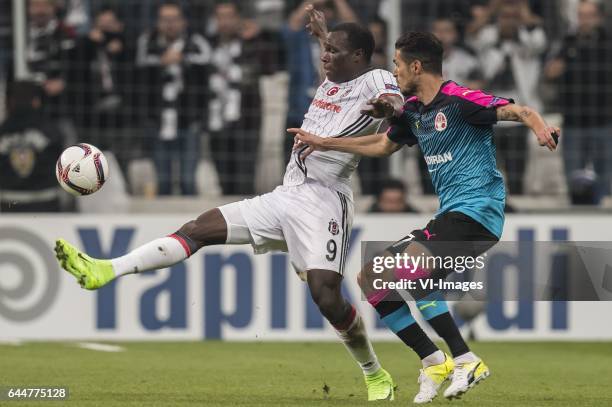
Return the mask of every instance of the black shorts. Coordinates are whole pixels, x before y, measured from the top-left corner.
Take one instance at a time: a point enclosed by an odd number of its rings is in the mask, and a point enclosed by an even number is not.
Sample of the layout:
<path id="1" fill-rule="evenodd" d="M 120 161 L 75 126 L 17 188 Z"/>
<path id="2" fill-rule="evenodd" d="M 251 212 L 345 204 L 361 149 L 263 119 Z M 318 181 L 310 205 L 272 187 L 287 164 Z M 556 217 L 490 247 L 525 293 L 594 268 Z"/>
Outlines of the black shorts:
<path id="1" fill-rule="evenodd" d="M 479 256 L 497 243 L 499 239 L 481 224 L 472 218 L 460 212 L 447 212 L 430 221 L 425 228 L 415 230 L 386 249 L 392 254 L 402 253 L 411 242 L 417 241 L 423 245 L 435 256 Z"/>
<path id="2" fill-rule="evenodd" d="M 425 246 L 432 256 L 439 256 L 443 258 L 450 256 L 454 258 L 463 257 L 470 257 L 475 258 L 481 255 L 496 244 L 500 240 L 481 224 L 465 214 L 458 212 L 448 212 L 430 221 L 424 229 L 418 229 L 413 232 L 386 249 L 394 256 L 399 253 L 403 253 L 410 243 L 416 241 Z M 431 270 L 431 274 L 428 278 L 434 280 L 445 279 L 453 272 L 458 270 L 443 267 Z M 417 284 L 416 289 L 410 291 L 410 295 L 416 300 L 426 297 L 439 289 L 427 289 Z M 465 269 L 465 273 L 461 272 L 461 277 L 469 279 L 470 271 Z"/>

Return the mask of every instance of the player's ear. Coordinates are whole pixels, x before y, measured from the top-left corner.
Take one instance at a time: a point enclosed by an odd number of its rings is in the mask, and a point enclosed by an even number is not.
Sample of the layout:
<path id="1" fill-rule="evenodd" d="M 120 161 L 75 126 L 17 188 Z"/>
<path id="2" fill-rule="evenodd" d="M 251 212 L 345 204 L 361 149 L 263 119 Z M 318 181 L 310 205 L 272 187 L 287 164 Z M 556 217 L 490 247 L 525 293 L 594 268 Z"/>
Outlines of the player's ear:
<path id="1" fill-rule="evenodd" d="M 421 61 L 419 60 L 414 60 L 411 64 L 411 66 L 410 67 L 414 74 L 418 74 L 422 72 L 423 71 L 423 67 Z"/>
<path id="2" fill-rule="evenodd" d="M 356 49 L 353 53 L 353 59 L 356 63 L 357 62 L 364 57 L 364 53 L 363 49 Z"/>

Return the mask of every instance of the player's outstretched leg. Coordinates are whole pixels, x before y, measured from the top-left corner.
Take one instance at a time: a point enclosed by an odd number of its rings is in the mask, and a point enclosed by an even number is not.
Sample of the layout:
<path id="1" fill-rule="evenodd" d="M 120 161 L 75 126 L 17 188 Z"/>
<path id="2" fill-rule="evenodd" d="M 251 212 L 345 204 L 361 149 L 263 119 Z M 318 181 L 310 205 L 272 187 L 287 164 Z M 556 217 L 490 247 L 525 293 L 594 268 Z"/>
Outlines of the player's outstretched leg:
<path id="1" fill-rule="evenodd" d="M 470 389 L 476 384 L 488 377 L 490 373 L 488 368 L 477 355 L 470 351 L 469 347 L 465 342 L 452 316 L 449 312 L 447 304 L 441 292 L 437 291 L 429 294 L 425 297 L 416 301 L 416 306 L 430 325 L 436 332 L 447 344 L 454 359 L 455 368 L 451 377 L 451 383 L 444 393 L 444 396 L 448 398 L 458 398 Z"/>
<path id="2" fill-rule="evenodd" d="M 449 379 L 454 367 L 453 359 L 441 351 L 424 332 L 414 318 L 407 304 L 398 292 L 394 290 L 382 289 L 374 289 L 373 279 L 382 277 L 384 281 L 394 281 L 395 275 L 389 275 L 383 276 L 373 273 L 371 264 L 365 267 L 359 275 L 358 281 L 366 298 L 379 314 L 384 323 L 408 346 L 414 350 L 421 360 L 423 367 L 418 378 L 419 390 L 413 401 L 418 404 L 431 402 L 437 395 L 439 390 L 445 381 Z"/>
<path id="3" fill-rule="evenodd" d="M 345 300 L 341 293 L 342 276 L 334 271 L 324 270 L 310 270 L 307 274 L 307 279 L 312 297 L 323 315 L 332 325 L 347 349 L 363 370 L 369 401 L 384 400 L 394 400 L 394 383 L 389 373 L 381 367 L 367 334 L 362 318 L 353 306 Z"/>
<path id="4" fill-rule="evenodd" d="M 91 290 L 98 289 L 116 278 L 129 274 L 169 267 L 184 260 L 204 246 L 225 243 L 227 238 L 227 226 L 224 218 L 219 209 L 215 208 L 206 212 L 195 219 L 182 226 L 177 232 L 165 237 L 156 239 L 137 248 L 123 256 L 109 260 L 95 259 L 80 251 L 62 239 L 57 240 L 55 248 L 56 256 L 62 268 L 74 276 L 82 287 Z"/>

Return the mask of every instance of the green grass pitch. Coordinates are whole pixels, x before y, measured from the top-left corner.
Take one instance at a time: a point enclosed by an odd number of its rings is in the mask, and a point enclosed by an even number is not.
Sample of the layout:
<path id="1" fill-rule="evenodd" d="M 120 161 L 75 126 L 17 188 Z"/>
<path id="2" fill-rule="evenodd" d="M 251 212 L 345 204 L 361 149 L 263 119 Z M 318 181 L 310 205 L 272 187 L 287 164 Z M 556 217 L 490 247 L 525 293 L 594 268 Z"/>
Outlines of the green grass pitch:
<path id="1" fill-rule="evenodd" d="M 183 405 L 256 406 L 346 406 L 367 405 L 365 389 L 361 373 L 340 343 L 148 342 L 116 343 L 126 349 L 122 352 L 110 353 L 81 349 L 70 343 L 26 343 L 21 346 L 0 345 L 0 386 L 64 385 L 70 388 L 70 399 L 66 402 L 44 402 L 43 405 L 108 406 L 179 406 Z M 492 375 L 460 400 L 451 402 L 440 397 L 435 400 L 434 405 L 477 406 L 597 406 L 612 405 L 612 343 L 567 343 L 485 342 L 472 344 L 473 350 L 483 357 L 491 369 Z M 384 367 L 394 376 L 398 389 L 396 405 L 410 405 L 417 389 L 418 361 L 415 355 L 399 343 L 376 343 L 375 348 Z M 41 405 L 41 402 L 0 402 L 8 406 Z"/>

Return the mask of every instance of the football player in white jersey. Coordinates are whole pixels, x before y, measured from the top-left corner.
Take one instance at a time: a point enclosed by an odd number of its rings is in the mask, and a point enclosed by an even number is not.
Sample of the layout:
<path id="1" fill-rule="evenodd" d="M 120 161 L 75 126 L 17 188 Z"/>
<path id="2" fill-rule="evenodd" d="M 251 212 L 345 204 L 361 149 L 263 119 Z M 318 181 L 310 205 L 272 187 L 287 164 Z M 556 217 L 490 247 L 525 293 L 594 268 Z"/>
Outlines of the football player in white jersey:
<path id="1" fill-rule="evenodd" d="M 357 311 L 340 293 L 353 218 L 353 202 L 349 182 L 360 158 L 353 154 L 334 152 L 313 153 L 307 160 L 301 160 L 299 151 L 294 151 L 287 168 L 283 184 L 272 192 L 210 210 L 184 225 L 175 233 L 152 241 L 118 258 L 103 260 L 90 257 L 61 239 L 56 242 L 56 253 L 61 266 L 77 278 L 83 288 L 94 290 L 121 276 L 169 267 L 186 259 L 202 247 L 220 244 L 251 244 L 257 254 L 276 249 L 288 251 L 291 263 L 300 276 L 307 281 L 313 299 L 364 372 L 369 400 L 393 400 L 394 386 L 391 376 L 380 366 L 367 335 L 363 321 Z M 323 15 L 308 5 L 310 33 L 317 36 L 322 46 L 321 62 L 326 78 L 319 87 L 301 127 L 314 134 L 331 134 L 335 137 L 355 137 L 375 132 L 382 121 L 367 115 L 367 101 L 374 98 L 386 98 L 395 103 L 402 103 L 403 98 L 393 75 L 387 71 L 369 68 L 374 45 L 373 35 L 357 23 L 342 23 L 328 32 Z"/>

